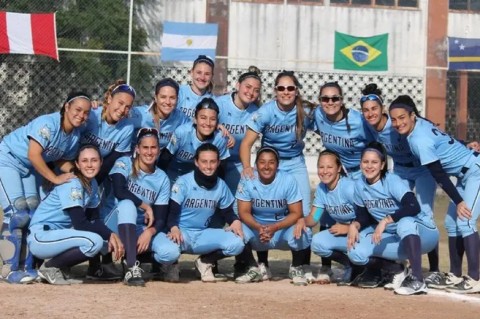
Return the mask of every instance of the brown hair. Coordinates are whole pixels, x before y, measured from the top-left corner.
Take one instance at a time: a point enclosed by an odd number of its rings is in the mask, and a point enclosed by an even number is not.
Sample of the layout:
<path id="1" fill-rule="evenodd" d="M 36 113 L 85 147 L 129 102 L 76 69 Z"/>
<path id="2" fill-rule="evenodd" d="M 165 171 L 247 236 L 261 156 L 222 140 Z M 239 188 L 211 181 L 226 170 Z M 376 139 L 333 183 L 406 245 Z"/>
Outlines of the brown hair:
<path id="1" fill-rule="evenodd" d="M 74 165 L 73 170 L 73 172 L 80 181 L 82 185 L 82 187 L 86 190 L 88 194 L 92 195 L 92 190 L 90 182 L 82 173 L 77 167 L 78 166 Z M 96 146 L 92 144 L 84 144 L 86 145 L 82 145 L 78 151 L 75 161 L 76 162 L 78 163 L 79 158 L 82 151 L 88 149 L 92 149 L 97 152 L 100 159 L 101 161 L 102 159 L 101 154 L 99 148 Z"/>

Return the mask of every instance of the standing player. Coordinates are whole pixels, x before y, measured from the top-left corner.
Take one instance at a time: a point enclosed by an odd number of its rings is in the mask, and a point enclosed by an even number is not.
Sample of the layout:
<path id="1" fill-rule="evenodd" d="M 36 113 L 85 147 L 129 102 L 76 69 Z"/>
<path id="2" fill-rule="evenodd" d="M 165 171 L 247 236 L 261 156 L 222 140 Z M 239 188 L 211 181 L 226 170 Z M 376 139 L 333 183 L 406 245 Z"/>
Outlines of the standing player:
<path id="1" fill-rule="evenodd" d="M 195 113 L 195 108 L 202 99 L 212 97 L 212 93 L 213 85 L 212 81 L 214 73 L 214 63 L 212 59 L 204 55 L 199 55 L 193 64 L 193 66 L 190 72 L 191 78 L 191 83 L 188 85 L 181 85 L 178 96 L 178 108 L 190 118 L 193 118 Z"/>
<path id="2" fill-rule="evenodd" d="M 417 157 L 422 165 L 427 167 L 437 182 L 447 194 L 452 202 L 449 207 L 445 221 L 445 225 L 449 238 L 450 274 L 444 279 L 432 283 L 439 288 L 447 287 L 448 291 L 460 293 L 473 293 L 480 292 L 479 263 L 479 239 L 476 225 L 480 212 L 480 207 L 477 203 L 480 189 L 480 163 L 479 154 L 471 150 L 436 127 L 429 121 L 420 117 L 413 101 L 409 96 L 403 95 L 396 98 L 391 104 L 389 109 L 392 125 L 400 134 L 406 136 L 412 153 Z M 468 266 L 468 275 L 461 278 L 462 268 L 462 260 L 464 251 L 466 253 Z M 457 177 L 457 187 L 449 180 L 451 175 Z"/>
<path id="3" fill-rule="evenodd" d="M 209 142 L 201 145 L 196 149 L 194 159 L 195 167 L 194 171 L 179 177 L 172 188 L 167 226 L 169 230 L 168 234 L 160 233 L 155 237 L 153 244 L 155 253 L 154 257 L 158 263 L 171 264 L 177 261 L 181 253 L 201 254 L 195 261 L 195 266 L 199 273 L 203 282 L 216 282 L 215 276 L 212 271 L 213 265 L 219 260 L 228 256 L 234 256 L 240 254 L 244 247 L 241 223 L 233 211 L 233 196 L 223 180 L 218 177 L 218 170 L 220 163 L 220 154 L 218 148 Z M 208 227 L 210 220 L 217 209 L 225 216 L 225 220 L 230 226 L 229 231 L 222 229 Z"/>
<path id="4" fill-rule="evenodd" d="M 198 147 L 205 143 L 213 143 L 220 151 L 220 158 L 222 161 L 227 159 L 230 155 L 227 145 L 228 141 L 228 137 L 223 137 L 221 131 L 217 130 L 219 111 L 218 106 L 212 98 L 205 98 L 195 107 L 195 125 L 185 124 L 177 128 L 174 132 L 168 145 L 161 155 L 160 163 L 160 167 L 166 171 L 172 183 L 181 175 L 191 172 L 194 168 L 194 155 Z"/>
<path id="5" fill-rule="evenodd" d="M 301 86 L 298 80 L 292 71 L 283 71 L 276 76 L 275 84 L 276 99 L 266 103 L 256 112 L 252 115 L 247 124 L 248 128 L 239 150 L 240 158 L 243 168 L 242 175 L 248 178 L 254 178 L 254 170 L 251 166 L 251 149 L 256 139 L 262 134 L 261 146 L 270 146 L 277 150 L 280 156 L 279 169 L 292 175 L 295 179 L 302 195 L 303 215 L 308 216 L 310 208 L 311 189 L 303 152 L 305 144 L 303 140 L 306 134 L 306 130 L 311 126 L 312 122 L 310 115 L 303 107 L 302 99 L 299 90 Z M 269 260 L 266 255 L 259 256 L 259 263 L 267 265 Z M 304 221 L 302 217 L 297 224 L 298 229 L 304 229 Z M 310 269 L 307 269 L 308 281 L 314 281 Z M 309 264 L 307 259 L 303 264 Z"/>
<path id="6" fill-rule="evenodd" d="M 379 262 L 378 257 L 390 260 L 408 260 L 411 268 L 398 275 L 390 286 L 399 295 L 409 295 L 427 293 L 427 288 L 423 278 L 421 264 L 421 255 L 432 250 L 438 243 L 439 233 L 429 214 L 422 212 L 415 196 L 406 182 L 396 175 L 388 172 L 386 151 L 380 143 L 372 141 L 362 153 L 361 158 L 361 168 L 363 176 L 356 180 L 354 198 L 356 207 L 356 220 L 350 224 L 348 235 L 348 256 L 352 263 L 359 265 L 364 265 L 371 269 L 377 267 Z M 377 223 L 371 223 L 371 216 Z"/>
<path id="7" fill-rule="evenodd" d="M 1 234 L 2 238 L 10 247 L 1 253 L 5 264 L 1 276 L 9 282 L 16 283 L 32 281 L 37 277 L 37 273 L 33 266 L 33 257 L 29 253 L 26 260 L 25 270 L 20 267 L 20 258 L 28 254 L 22 248 L 31 217 L 38 205 L 39 201 L 35 177 L 37 173 L 46 180 L 55 185 L 63 184 L 74 176 L 69 172 L 72 167 L 71 163 L 66 161 L 73 159 L 77 150 L 80 137 L 79 127 L 87 120 L 91 105 L 90 99 L 85 93 L 76 92 L 69 94 L 60 112 L 41 116 L 5 136 L 0 144 L 0 198 L 4 213 L 4 218 Z M 47 164 L 56 163 L 64 173 L 57 175 Z"/>
<path id="8" fill-rule="evenodd" d="M 99 149 L 92 145 L 84 145 L 80 149 L 75 160 L 74 177 L 65 183 L 56 186 L 40 204 L 31 220 L 28 239 L 28 245 L 31 252 L 37 257 L 43 259 L 49 259 L 39 268 L 39 274 L 41 278 L 51 284 L 58 285 L 66 285 L 70 284 L 61 270 L 83 262 L 99 253 L 103 246 L 104 240 L 108 242 L 109 251 L 113 251 L 117 260 L 123 256 L 123 246 L 119 238 L 106 227 L 100 219 L 92 219 L 91 216 L 98 216 L 98 207 L 100 203 L 98 187 L 94 177 L 99 173 L 102 162 Z"/>
<path id="9" fill-rule="evenodd" d="M 170 183 L 165 173 L 155 166 L 160 151 L 159 146 L 158 131 L 153 128 L 142 128 L 138 132 L 134 158 L 125 156 L 117 160 L 110 174 L 113 186 L 113 191 L 116 202 L 115 208 L 105 217 L 105 223 L 112 231 L 117 232 L 125 246 L 125 264 L 128 269 L 124 278 L 124 284 L 132 286 L 145 286 L 137 258 L 137 254 L 142 254 L 150 250 L 153 236 L 164 228 L 168 211 L 168 203 L 170 195 Z"/>
<path id="10" fill-rule="evenodd" d="M 429 171 L 425 167 L 421 166 L 419 162 L 410 150 L 406 137 L 399 134 L 392 126 L 391 119 L 384 111 L 384 107 L 382 95 L 382 91 L 378 89 L 376 84 L 368 84 L 362 91 L 363 95 L 360 100 L 361 110 L 365 119 L 372 129 L 373 134 L 376 140 L 384 145 L 388 154 L 393 160 L 394 165 L 393 169 L 395 174 L 408 181 L 411 189 L 415 189 L 417 199 L 420 204 L 422 212 L 429 214 L 433 217 L 433 208 L 436 190 L 436 183 Z M 435 249 L 429 252 L 428 256 L 430 267 L 430 272 L 438 272 L 439 268 L 438 245 Z M 426 281 L 428 285 L 428 276 Z"/>
<path id="11" fill-rule="evenodd" d="M 279 155 L 276 150 L 268 146 L 264 146 L 257 152 L 255 178 L 251 179 L 244 178 L 240 181 L 236 195 L 238 202 L 238 212 L 243 224 L 244 241 L 246 245 L 241 257 L 249 268 L 245 274 L 236 278 L 236 283 L 243 283 L 260 281 L 264 278 L 262 273 L 253 257 L 252 250 L 265 251 L 272 249 L 292 250 L 292 263 L 289 270 L 289 275 L 294 285 L 307 285 L 303 265 L 307 258 L 305 254 L 310 254 L 309 247 L 312 235 L 310 230 L 296 229 L 295 225 L 298 220 L 303 217 L 302 208 L 302 197 L 299 191 L 294 178 L 286 172 L 278 170 L 279 162 Z"/>

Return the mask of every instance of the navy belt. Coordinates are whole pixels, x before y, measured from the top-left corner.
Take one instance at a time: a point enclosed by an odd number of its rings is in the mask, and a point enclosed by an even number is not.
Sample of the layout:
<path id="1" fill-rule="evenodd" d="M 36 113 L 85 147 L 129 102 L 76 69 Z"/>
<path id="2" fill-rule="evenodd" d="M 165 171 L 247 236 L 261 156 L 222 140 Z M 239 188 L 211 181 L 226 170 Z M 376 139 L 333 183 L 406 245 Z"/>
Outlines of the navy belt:
<path id="1" fill-rule="evenodd" d="M 394 162 L 394 166 L 395 165 L 403 167 L 407 167 L 411 168 L 416 166 L 415 165 L 413 162 L 404 163 Z"/>

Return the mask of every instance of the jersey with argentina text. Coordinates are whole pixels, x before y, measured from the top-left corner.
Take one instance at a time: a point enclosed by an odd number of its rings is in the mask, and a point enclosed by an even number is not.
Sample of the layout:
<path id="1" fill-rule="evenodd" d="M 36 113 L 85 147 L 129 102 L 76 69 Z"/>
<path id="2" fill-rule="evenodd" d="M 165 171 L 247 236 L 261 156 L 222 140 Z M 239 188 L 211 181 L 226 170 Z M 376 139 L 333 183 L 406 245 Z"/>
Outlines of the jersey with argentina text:
<path id="1" fill-rule="evenodd" d="M 413 154 L 410 149 L 406 136 L 400 135 L 397 130 L 393 128 L 390 117 L 387 117 L 387 121 L 384 127 L 381 131 L 376 131 L 372 126 L 368 125 L 371 130 L 373 135 L 377 141 L 383 144 L 389 156 L 391 156 L 394 162 L 394 172 L 401 177 L 410 180 L 415 180 L 417 176 L 424 173 L 427 169 L 421 165 L 418 159 Z"/>
<path id="2" fill-rule="evenodd" d="M 269 146 L 275 148 L 278 152 L 281 158 L 295 157 L 301 155 L 305 145 L 303 140 L 306 134 L 306 129 L 310 127 L 310 118 L 305 115 L 304 128 L 301 139 L 297 139 L 296 130 L 297 105 L 291 111 L 282 111 L 278 106 L 276 101 L 273 100 L 266 103 L 254 113 L 247 122 L 247 126 L 258 134 L 262 134 L 261 146 Z"/>
<path id="3" fill-rule="evenodd" d="M 75 207 L 80 207 L 84 209 L 97 207 L 100 203 L 98 187 L 96 180 L 92 179 L 90 183 L 91 187 L 91 192 L 87 192 L 78 178 L 73 178 L 66 182 L 66 183 L 55 186 L 51 192 L 41 202 L 35 212 L 30 223 L 30 227 L 37 225 L 46 225 L 50 226 L 50 229 L 67 229 L 72 228 L 71 218 L 66 211 L 67 209 Z"/>
<path id="4" fill-rule="evenodd" d="M 320 135 L 324 146 L 328 149 L 336 152 L 339 154 L 342 164 L 348 171 L 358 169 L 360 163 L 361 151 L 371 142 L 375 140 L 363 117 L 359 111 L 352 109 L 348 109 L 348 127 L 346 117 L 337 122 L 333 122 L 328 119 L 321 106 L 315 108 L 315 129 Z"/>
<path id="5" fill-rule="evenodd" d="M 458 176 L 464 166 L 469 167 L 476 161 L 472 151 L 452 137 L 445 133 L 428 121 L 417 117 L 414 129 L 407 137 L 412 152 L 420 161 L 423 166 L 439 160 L 443 168 L 448 175 Z"/>
<path id="6" fill-rule="evenodd" d="M 114 151 L 121 153 L 129 152 L 131 149 L 131 141 L 134 129 L 133 125 L 128 118 L 120 120 L 118 123 L 112 125 L 107 123 L 108 122 L 102 119 L 102 112 L 103 108 L 99 107 L 99 108 L 91 110 L 86 125 L 86 127 L 82 128 L 81 144 L 93 144 L 99 148 L 102 157 L 106 157 Z"/>
<path id="7" fill-rule="evenodd" d="M 239 183 L 236 194 L 236 198 L 242 201 L 246 201 L 251 202 L 252 215 L 258 223 L 274 223 L 285 218 L 288 214 L 288 205 L 302 201 L 302 196 L 298 188 L 296 180 L 288 173 L 278 170 L 272 183 L 268 184 L 263 184 L 258 177 L 257 171 L 254 179 L 248 179 L 242 178 Z"/>
<path id="8" fill-rule="evenodd" d="M 355 181 L 347 177 L 340 177 L 336 186 L 333 190 L 329 190 L 325 184 L 321 183 L 318 185 L 315 193 L 315 197 L 312 205 L 321 208 L 331 216 L 337 223 L 347 224 L 355 219 L 355 205 L 354 201 Z"/>
<path id="9" fill-rule="evenodd" d="M 400 208 L 402 198 L 407 192 L 411 192 L 407 181 L 392 173 L 386 173 L 385 177 L 370 185 L 366 180 L 364 176 L 356 180 L 355 186 L 354 199 L 355 204 L 361 207 L 365 207 L 375 220 L 379 221 L 388 215 L 392 215 Z M 396 232 L 396 223 L 391 223 L 387 225 L 386 231 L 392 233 Z"/>
<path id="10" fill-rule="evenodd" d="M 219 150 L 220 156 L 220 160 L 226 160 L 230 155 L 227 145 L 228 141 L 228 137 L 223 136 L 221 131 L 217 130 L 214 131 L 213 138 L 202 141 L 199 140 L 196 133 L 196 128 L 191 124 L 184 124 L 177 128 L 172 135 L 169 143 L 166 147 L 174 157 L 172 160 L 171 169 L 177 170 L 182 174 L 192 171 L 194 167 L 194 156 L 197 149 L 200 145 L 207 143 L 213 143 Z"/>
<path id="11" fill-rule="evenodd" d="M 181 212 L 179 218 L 179 228 L 186 230 L 203 230 L 207 228 L 213 215 L 217 209 L 224 209 L 233 204 L 234 198 L 225 182 L 220 178 L 217 179 L 217 184 L 211 189 L 204 188 L 198 185 L 194 178 L 194 172 L 191 172 L 178 178 L 172 188 L 171 195 L 171 199 L 181 206 Z"/>
<path id="12" fill-rule="evenodd" d="M 239 153 L 240 144 L 245 136 L 247 128 L 246 122 L 251 117 L 252 113 L 258 110 L 258 106 L 253 103 L 249 104 L 247 108 L 244 110 L 239 109 L 234 103 L 233 99 L 235 93 L 228 94 L 215 98 L 215 100 L 218 105 L 220 110 L 219 117 L 219 124 L 222 124 L 235 139 L 235 144 L 234 148 L 230 149 L 230 156 L 227 161 L 240 162 Z"/>
<path id="13" fill-rule="evenodd" d="M 61 159 L 72 160 L 75 158 L 80 139 L 80 130 L 75 127 L 71 133 L 66 134 L 61 127 L 61 117 L 59 112 L 49 114 L 40 116 L 30 122 L 24 126 L 18 128 L 4 137 L 0 147 L 5 148 L 26 167 L 30 169 L 33 167 L 28 157 L 29 140 L 32 139 L 39 143 L 43 149 L 42 156 L 45 162 L 53 162 Z"/>
<path id="14" fill-rule="evenodd" d="M 154 106 L 152 105 L 146 105 L 134 107 L 130 112 L 130 116 L 135 128 L 134 139 L 136 144 L 136 136 L 139 129 L 145 127 L 152 128 L 156 128 L 159 132 L 159 136 L 160 148 L 164 149 L 167 145 L 175 129 L 181 125 L 188 123 L 191 123 L 191 119 L 186 116 L 183 112 L 176 108 L 172 111 L 166 119 L 161 119 L 157 125 L 154 121 L 154 117 L 151 108 Z"/>
<path id="15" fill-rule="evenodd" d="M 190 85 L 184 84 L 185 85 L 180 85 L 179 90 L 178 98 L 177 107 L 178 108 L 191 119 L 194 119 L 195 109 L 198 103 L 204 98 L 213 97 L 212 93 L 207 92 L 202 95 L 197 95 L 192 89 Z"/>

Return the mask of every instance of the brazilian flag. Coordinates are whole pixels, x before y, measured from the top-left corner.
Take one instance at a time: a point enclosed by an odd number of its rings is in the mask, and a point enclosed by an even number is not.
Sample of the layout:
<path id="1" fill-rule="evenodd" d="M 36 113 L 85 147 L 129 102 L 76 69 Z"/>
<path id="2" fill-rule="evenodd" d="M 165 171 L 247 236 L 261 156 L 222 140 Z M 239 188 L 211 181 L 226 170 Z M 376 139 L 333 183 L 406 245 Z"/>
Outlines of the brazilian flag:
<path id="1" fill-rule="evenodd" d="M 357 37 L 335 31 L 335 46 L 334 67 L 335 69 L 367 71 L 388 71 L 388 57 L 387 52 L 388 38 L 388 34 L 384 34 L 370 37 Z"/>

